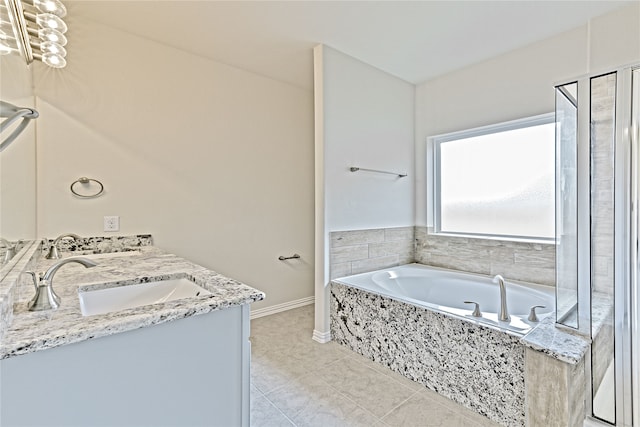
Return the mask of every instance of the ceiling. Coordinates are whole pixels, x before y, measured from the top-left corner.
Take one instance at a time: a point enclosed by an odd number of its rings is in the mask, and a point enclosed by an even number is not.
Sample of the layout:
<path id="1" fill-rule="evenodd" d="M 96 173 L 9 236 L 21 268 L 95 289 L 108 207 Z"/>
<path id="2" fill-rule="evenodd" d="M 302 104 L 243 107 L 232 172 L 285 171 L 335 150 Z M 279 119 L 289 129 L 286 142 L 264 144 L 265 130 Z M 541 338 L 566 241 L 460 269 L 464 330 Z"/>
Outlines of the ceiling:
<path id="1" fill-rule="evenodd" d="M 411 83 L 420 83 L 449 72 L 583 25 L 592 18 L 639 0 L 614 1 L 610 0 L 568 1 L 372 1 L 172 1 L 103 1 L 65 0 L 71 18 L 97 21 L 146 38 L 256 73 L 305 88 L 312 88 L 312 48 L 321 42 Z"/>

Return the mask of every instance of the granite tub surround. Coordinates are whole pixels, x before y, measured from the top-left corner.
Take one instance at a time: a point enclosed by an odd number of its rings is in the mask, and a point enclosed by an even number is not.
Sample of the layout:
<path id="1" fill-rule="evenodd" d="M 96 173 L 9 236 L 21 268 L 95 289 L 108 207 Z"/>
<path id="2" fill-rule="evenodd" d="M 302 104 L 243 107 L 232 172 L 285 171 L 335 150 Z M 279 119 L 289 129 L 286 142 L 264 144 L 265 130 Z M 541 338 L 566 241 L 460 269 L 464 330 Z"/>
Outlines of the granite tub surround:
<path id="1" fill-rule="evenodd" d="M 426 227 L 415 227 L 415 261 L 427 265 L 493 276 L 499 274 L 508 279 L 546 285 L 555 286 L 555 245 L 551 243 L 534 243 L 502 240 L 465 237 L 434 234 Z"/>
<path id="2" fill-rule="evenodd" d="M 331 279 L 410 263 L 414 262 L 414 226 L 402 227 L 345 231 L 335 231 L 330 233 L 330 275 Z"/>
<path id="3" fill-rule="evenodd" d="M 331 331 L 333 339 L 340 344 L 407 377 L 492 420 L 506 426 L 523 426 L 525 422 L 525 407 L 524 348 L 520 343 L 519 336 L 462 320 L 333 282 L 330 295 Z"/>
<path id="4" fill-rule="evenodd" d="M 34 312 L 27 311 L 27 304 L 34 294 L 33 285 L 27 282 L 20 283 L 14 293 L 13 316 L 0 345 L 0 358 L 3 359 L 136 329 L 223 309 L 228 307 L 244 305 L 264 299 L 264 293 L 241 283 L 152 246 L 142 244 L 125 256 L 97 259 L 98 266 L 87 269 L 75 263 L 65 265 L 56 273 L 53 287 L 63 302 L 57 310 Z M 115 284 L 122 285 L 182 276 L 190 277 L 199 285 L 212 293 L 163 303 L 138 307 L 102 315 L 86 316 L 81 314 L 78 296 L 79 287 L 111 287 Z M 41 258 L 36 267 L 36 271 L 43 271 L 57 261 Z M 131 247 L 131 241 L 122 246 Z"/>

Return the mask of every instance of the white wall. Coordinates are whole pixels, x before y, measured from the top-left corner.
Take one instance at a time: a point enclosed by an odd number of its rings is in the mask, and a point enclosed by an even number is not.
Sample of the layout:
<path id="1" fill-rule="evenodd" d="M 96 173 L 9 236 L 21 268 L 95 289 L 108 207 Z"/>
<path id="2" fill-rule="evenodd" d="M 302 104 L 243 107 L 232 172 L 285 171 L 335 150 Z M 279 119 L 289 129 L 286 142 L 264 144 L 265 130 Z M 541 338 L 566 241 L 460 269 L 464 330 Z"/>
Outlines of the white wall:
<path id="1" fill-rule="evenodd" d="M 640 4 L 636 3 L 595 19 L 587 25 L 483 62 L 445 75 L 417 86 L 416 99 L 416 224 L 421 226 L 432 225 L 432 212 L 427 212 L 426 201 L 426 137 L 554 111 L 554 85 L 590 72 L 603 72 L 625 64 L 640 62 Z"/>
<path id="2" fill-rule="evenodd" d="M 38 234 L 51 238 L 68 231 L 88 236 L 103 235 L 103 215 L 120 215 L 121 234 L 151 233 L 157 246 L 260 289 L 268 294 L 266 300 L 252 306 L 256 309 L 313 297 L 313 95 L 310 91 L 279 82 L 102 25 L 74 18 L 77 26 L 71 26 L 68 66 L 59 72 L 36 63 L 35 90 L 42 117 L 38 123 Z M 71 195 L 69 185 L 82 175 L 102 181 L 106 193 L 97 199 L 79 199 Z M 286 264 L 277 260 L 278 256 L 297 253 L 303 258 Z"/>
<path id="3" fill-rule="evenodd" d="M 414 86 L 331 48 L 324 46 L 324 130 L 326 207 L 326 223 L 329 231 L 392 227 L 412 225 L 414 220 L 413 201 L 414 184 L 413 133 Z M 405 173 L 409 176 L 401 179 L 395 176 L 360 171 L 356 173 L 349 172 L 350 166 Z"/>
<path id="4" fill-rule="evenodd" d="M 360 229 L 412 226 L 414 222 L 414 86 L 404 81 L 327 46 L 318 46 L 315 51 L 316 129 L 316 193 L 323 196 L 316 199 L 316 264 L 316 327 L 313 335 L 320 341 L 328 336 L 327 286 L 328 282 L 328 253 L 327 240 L 329 232 Z M 348 170 L 352 166 L 409 174 L 405 178 L 362 171 L 354 173 Z"/>

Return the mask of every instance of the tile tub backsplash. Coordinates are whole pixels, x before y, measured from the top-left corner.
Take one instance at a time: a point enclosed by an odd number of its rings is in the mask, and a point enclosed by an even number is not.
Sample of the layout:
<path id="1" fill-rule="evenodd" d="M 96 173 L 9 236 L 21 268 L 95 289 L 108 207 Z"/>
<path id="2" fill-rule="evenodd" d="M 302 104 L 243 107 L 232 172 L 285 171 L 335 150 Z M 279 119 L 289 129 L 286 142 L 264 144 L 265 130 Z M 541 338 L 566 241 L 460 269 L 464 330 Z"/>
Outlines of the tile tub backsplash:
<path id="1" fill-rule="evenodd" d="M 499 274 L 508 279 L 555 286 L 555 244 L 533 243 L 488 239 L 435 235 L 428 233 L 427 227 L 416 227 L 415 234 L 416 247 L 415 256 L 415 262 L 433 266 L 487 275 L 491 276 Z"/>
<path id="2" fill-rule="evenodd" d="M 376 229 L 330 232 L 330 273 L 332 279 L 353 274 L 357 274 L 414 262 L 437 267 L 488 275 L 502 274 L 506 279 L 517 280 L 553 286 L 555 282 L 555 244 L 532 243 L 428 234 L 427 227 L 399 227 Z"/>
<path id="3" fill-rule="evenodd" d="M 332 279 L 353 274 L 357 274 L 414 262 L 414 227 L 406 227 L 330 232 L 330 275 Z"/>

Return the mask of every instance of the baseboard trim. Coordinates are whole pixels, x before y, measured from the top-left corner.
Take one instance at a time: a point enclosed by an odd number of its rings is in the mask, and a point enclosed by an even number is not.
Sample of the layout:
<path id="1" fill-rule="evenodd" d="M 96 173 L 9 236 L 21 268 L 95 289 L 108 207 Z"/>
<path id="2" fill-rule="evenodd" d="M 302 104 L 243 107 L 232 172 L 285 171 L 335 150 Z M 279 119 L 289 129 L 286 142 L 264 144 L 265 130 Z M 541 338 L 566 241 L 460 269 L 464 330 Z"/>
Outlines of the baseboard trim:
<path id="1" fill-rule="evenodd" d="M 321 332 L 317 330 L 315 330 L 314 329 L 312 338 L 313 340 L 323 344 L 331 341 L 331 335 L 330 331 L 328 332 Z"/>
<path id="2" fill-rule="evenodd" d="M 251 311 L 250 319 L 254 319 L 259 318 L 265 316 L 282 312 L 292 309 L 312 304 L 315 302 L 315 296 L 310 296 L 312 297 L 308 297 L 271 306 Z"/>

